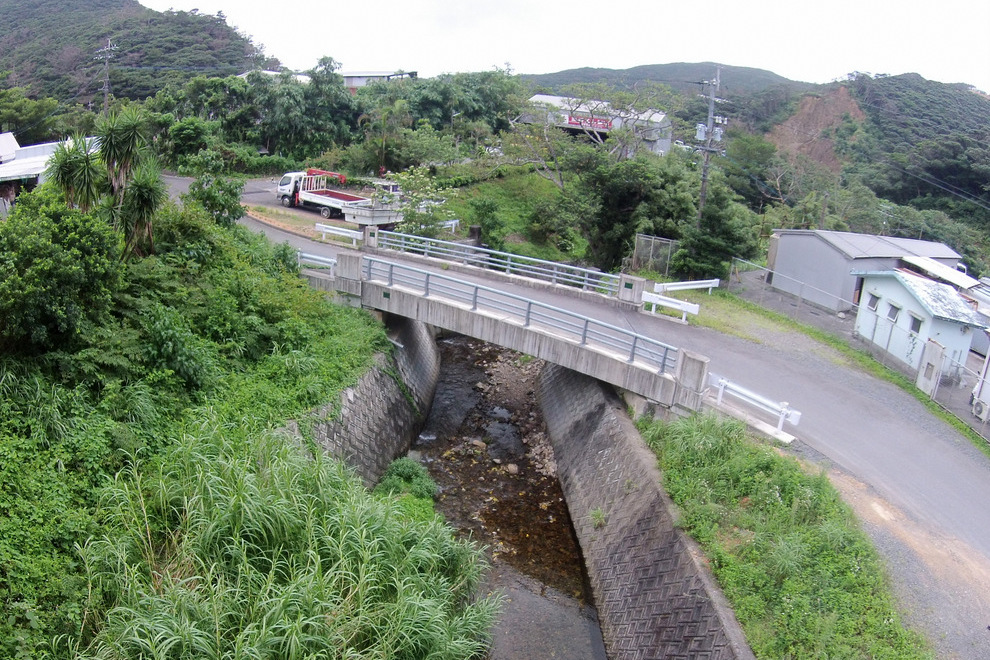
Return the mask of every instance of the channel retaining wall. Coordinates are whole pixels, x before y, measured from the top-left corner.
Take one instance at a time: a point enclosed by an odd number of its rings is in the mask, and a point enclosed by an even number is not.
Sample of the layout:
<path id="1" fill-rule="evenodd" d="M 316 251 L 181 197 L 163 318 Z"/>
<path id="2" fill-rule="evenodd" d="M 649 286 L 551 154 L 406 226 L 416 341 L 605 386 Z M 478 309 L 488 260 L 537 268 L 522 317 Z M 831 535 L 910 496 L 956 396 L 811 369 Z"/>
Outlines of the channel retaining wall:
<path id="1" fill-rule="evenodd" d="M 387 323 L 389 338 L 397 348 L 392 355 L 377 354 L 375 365 L 354 385 L 343 392 L 338 402 L 324 406 L 315 412 L 312 421 L 312 437 L 325 452 L 350 466 L 369 488 L 374 486 L 394 459 L 406 453 L 428 414 L 435 390 L 440 368 L 440 357 L 432 329 L 425 324 L 400 317 L 390 317 Z"/>
<path id="2" fill-rule="evenodd" d="M 559 478 L 584 558 L 600 619 L 604 641 L 610 660 L 667 658 L 672 659 L 703 658 L 707 660 L 750 659 L 754 657 L 729 605 L 706 568 L 699 547 L 674 525 L 673 504 L 660 485 L 661 476 L 653 453 L 647 448 L 613 389 L 587 376 L 550 363 L 541 374 L 540 393 L 541 405 L 555 454 Z"/>

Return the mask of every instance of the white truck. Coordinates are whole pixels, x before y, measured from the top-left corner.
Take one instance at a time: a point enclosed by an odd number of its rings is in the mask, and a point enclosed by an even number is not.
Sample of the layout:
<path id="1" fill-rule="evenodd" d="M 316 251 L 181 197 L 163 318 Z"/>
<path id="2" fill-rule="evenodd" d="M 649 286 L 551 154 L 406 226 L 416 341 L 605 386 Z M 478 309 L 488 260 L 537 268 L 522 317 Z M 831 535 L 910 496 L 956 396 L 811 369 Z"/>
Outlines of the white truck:
<path id="1" fill-rule="evenodd" d="M 304 172 L 291 172 L 284 174 L 278 184 L 276 194 L 282 205 L 286 207 L 304 206 L 318 208 L 323 218 L 344 217 L 344 209 L 358 207 L 373 207 L 372 199 L 330 188 L 328 184 L 330 180 L 335 180 L 341 185 L 346 184 L 346 178 L 343 174 L 316 169 L 310 169 Z"/>
<path id="2" fill-rule="evenodd" d="M 290 172 L 283 175 L 278 184 L 276 194 L 282 205 L 288 207 L 300 206 L 318 209 L 323 218 L 342 218 L 347 222 L 363 226 L 367 225 L 390 227 L 402 221 L 402 215 L 397 209 L 398 188 L 394 182 L 384 181 L 375 183 L 375 187 L 389 194 L 390 203 L 383 203 L 374 199 L 331 188 L 329 182 L 335 181 L 340 185 L 346 184 L 346 177 L 342 174 L 312 168 L 304 172 Z"/>

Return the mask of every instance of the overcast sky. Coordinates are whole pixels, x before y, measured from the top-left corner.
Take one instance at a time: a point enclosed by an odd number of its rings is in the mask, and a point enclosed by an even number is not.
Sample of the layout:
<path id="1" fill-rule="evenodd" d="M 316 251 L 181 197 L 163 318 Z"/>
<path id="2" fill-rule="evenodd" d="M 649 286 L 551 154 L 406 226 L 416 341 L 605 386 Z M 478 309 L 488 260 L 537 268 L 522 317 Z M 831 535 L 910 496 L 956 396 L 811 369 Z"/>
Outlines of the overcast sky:
<path id="1" fill-rule="evenodd" d="M 575 0 L 552 2 L 534 0 L 381 0 L 365 2 L 226 0 L 138 0 L 154 10 L 193 10 L 213 15 L 222 10 L 230 24 L 293 70 L 311 69 L 323 55 L 340 62 L 342 72 L 404 70 L 430 77 L 446 72 L 480 71 L 509 66 L 514 73 L 546 73 L 585 66 L 622 69 L 640 65 L 706 61 L 765 69 L 794 80 L 825 83 L 854 71 L 891 74 L 914 72 L 934 81 L 968 83 L 990 93 L 990 3 L 986 0 L 822 0 L 814 3 L 791 0 L 711 0 L 705 3 L 652 0 Z"/>

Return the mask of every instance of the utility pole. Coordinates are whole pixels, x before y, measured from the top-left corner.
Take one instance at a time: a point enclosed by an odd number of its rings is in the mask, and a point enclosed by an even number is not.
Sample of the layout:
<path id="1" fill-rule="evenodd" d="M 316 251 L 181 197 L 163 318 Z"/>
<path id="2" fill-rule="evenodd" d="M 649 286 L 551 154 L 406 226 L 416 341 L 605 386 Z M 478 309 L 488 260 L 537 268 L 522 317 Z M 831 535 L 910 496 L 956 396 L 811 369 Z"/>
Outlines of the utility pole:
<path id="1" fill-rule="evenodd" d="M 710 162 L 712 152 L 716 150 L 712 144 L 721 140 L 722 129 L 715 130 L 715 119 L 714 108 L 716 100 L 716 94 L 720 86 L 720 73 L 721 67 L 717 66 L 715 80 L 703 82 L 709 87 L 709 101 L 707 123 L 697 125 L 696 139 L 705 141 L 705 146 L 701 147 L 704 152 L 704 158 L 697 221 L 699 227 L 706 201 Z"/>
<path id="2" fill-rule="evenodd" d="M 105 116 L 108 112 L 110 90 L 109 71 L 109 62 L 114 56 L 114 54 L 119 48 L 108 39 L 107 46 L 98 50 L 95 59 L 103 61 L 103 85 L 102 89 L 104 101 L 103 102 L 103 112 Z"/>

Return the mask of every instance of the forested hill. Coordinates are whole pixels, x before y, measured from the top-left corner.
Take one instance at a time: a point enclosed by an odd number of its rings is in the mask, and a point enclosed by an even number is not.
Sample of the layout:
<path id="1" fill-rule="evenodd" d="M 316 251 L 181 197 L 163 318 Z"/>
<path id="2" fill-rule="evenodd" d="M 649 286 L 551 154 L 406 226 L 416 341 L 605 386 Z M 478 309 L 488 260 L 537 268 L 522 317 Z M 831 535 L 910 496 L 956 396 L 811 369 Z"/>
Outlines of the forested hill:
<path id="1" fill-rule="evenodd" d="M 681 93 L 694 93 L 700 91 L 699 82 L 714 79 L 717 64 L 709 62 L 699 63 L 677 63 L 646 65 L 621 70 L 601 68 L 580 68 L 545 74 L 524 74 L 519 77 L 540 90 L 556 92 L 566 85 L 578 83 L 602 83 L 620 89 L 631 89 L 641 82 L 651 82 L 664 84 Z M 784 87 L 791 91 L 801 92 L 813 88 L 814 84 L 793 81 L 766 70 L 744 67 L 722 65 L 722 83 L 720 96 L 733 96 L 757 94 L 771 88 Z"/>
<path id="2" fill-rule="evenodd" d="M 870 120 L 845 140 L 844 156 L 856 166 L 865 182 L 879 195 L 900 204 L 908 204 L 921 209 L 941 210 L 957 218 L 973 221 L 985 231 L 990 224 L 990 98 L 963 84 L 948 84 L 927 80 L 916 74 L 872 77 L 860 74 L 847 83 L 861 109 Z"/>
<path id="3" fill-rule="evenodd" d="M 0 0 L 0 16 L 4 17 L 0 31 L 0 75 L 7 71 L 7 78 L 0 82 L 1 87 L 25 87 L 33 94 L 86 103 L 100 96 L 103 83 L 103 62 L 96 59 L 97 51 L 111 42 L 117 47 L 110 68 L 111 89 L 117 97 L 142 98 L 152 95 L 169 82 L 179 82 L 197 75 L 224 76 L 241 73 L 264 61 L 263 55 L 248 38 L 227 25 L 222 15 L 213 16 L 190 12 L 155 12 L 132 0 Z"/>

